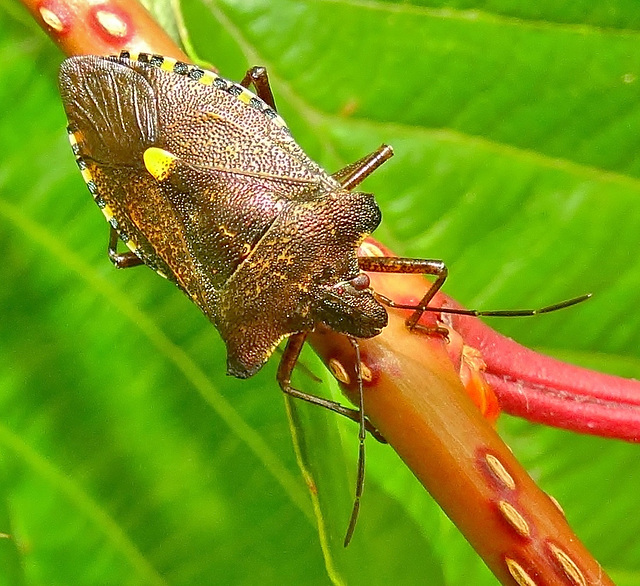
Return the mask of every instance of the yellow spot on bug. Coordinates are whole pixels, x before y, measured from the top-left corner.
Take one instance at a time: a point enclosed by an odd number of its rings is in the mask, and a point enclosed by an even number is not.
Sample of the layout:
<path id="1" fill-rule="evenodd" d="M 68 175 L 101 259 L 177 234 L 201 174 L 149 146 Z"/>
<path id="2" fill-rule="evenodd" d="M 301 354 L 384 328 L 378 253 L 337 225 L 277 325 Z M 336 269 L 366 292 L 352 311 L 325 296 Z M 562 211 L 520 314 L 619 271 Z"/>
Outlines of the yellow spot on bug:
<path id="1" fill-rule="evenodd" d="M 505 562 L 509 571 L 509 572 L 519 586 L 537 586 L 536 583 L 520 564 L 511 558 L 505 556 Z"/>
<path id="2" fill-rule="evenodd" d="M 237 146 L 237 145 L 230 144 L 225 146 L 224 152 L 230 156 L 234 156 L 238 154 L 239 150 Z"/>
<path id="3" fill-rule="evenodd" d="M 232 232 L 228 230 L 226 226 L 222 225 L 220 225 L 219 229 L 223 235 L 230 238 L 234 238 L 237 234 L 236 232 Z"/>
<path id="4" fill-rule="evenodd" d="M 239 100 L 246 104 L 248 104 L 254 96 L 254 95 L 249 92 L 245 90 L 240 94 L 237 96 Z"/>
<path id="5" fill-rule="evenodd" d="M 81 172 L 81 174 L 85 182 L 88 182 L 92 180 L 92 176 L 90 171 L 87 169 L 83 169 Z"/>
<path id="6" fill-rule="evenodd" d="M 503 517 L 516 532 L 523 537 L 531 537 L 531 532 L 528 523 L 522 515 L 513 505 L 508 502 L 503 500 L 498 503 L 498 507 Z"/>
<path id="7" fill-rule="evenodd" d="M 135 254 L 139 253 L 138 252 L 138 247 L 136 242 L 131 239 L 130 239 L 125 242 L 125 245 Z"/>
<path id="8" fill-rule="evenodd" d="M 587 581 L 577 565 L 566 552 L 554 544 L 549 542 L 549 548 L 553 556 L 560 566 L 568 579 L 573 586 L 587 586 Z"/>
<path id="9" fill-rule="evenodd" d="M 174 68 L 176 61 L 177 60 L 166 57 L 165 56 L 162 64 L 160 68 L 166 71 L 168 71 L 172 72 Z"/>
<path id="10" fill-rule="evenodd" d="M 101 209 L 103 213 L 108 222 L 114 217 L 113 213 L 109 205 L 105 205 L 105 207 Z"/>
<path id="11" fill-rule="evenodd" d="M 127 24 L 117 15 L 110 11 L 102 10 L 98 10 L 96 13 L 96 18 L 99 24 L 112 36 L 121 38 L 127 36 Z"/>
<path id="12" fill-rule="evenodd" d="M 502 462 L 493 454 L 486 454 L 485 459 L 488 466 L 498 480 L 507 488 L 511 490 L 515 490 L 516 484 L 512 476 L 508 473 Z"/>
<path id="13" fill-rule="evenodd" d="M 42 18 L 45 23 L 54 30 L 61 33 L 64 29 L 64 25 L 58 15 L 48 8 L 44 7 L 40 7 L 39 11 Z"/>
<path id="14" fill-rule="evenodd" d="M 68 132 L 68 139 L 71 146 L 73 147 L 78 144 L 82 143 L 82 137 L 79 132 Z"/>
<path id="15" fill-rule="evenodd" d="M 175 164 L 176 156 L 166 150 L 155 147 L 150 147 L 143 153 L 143 158 L 145 166 L 148 172 L 159 182 L 165 180 L 171 172 L 173 167 Z"/>

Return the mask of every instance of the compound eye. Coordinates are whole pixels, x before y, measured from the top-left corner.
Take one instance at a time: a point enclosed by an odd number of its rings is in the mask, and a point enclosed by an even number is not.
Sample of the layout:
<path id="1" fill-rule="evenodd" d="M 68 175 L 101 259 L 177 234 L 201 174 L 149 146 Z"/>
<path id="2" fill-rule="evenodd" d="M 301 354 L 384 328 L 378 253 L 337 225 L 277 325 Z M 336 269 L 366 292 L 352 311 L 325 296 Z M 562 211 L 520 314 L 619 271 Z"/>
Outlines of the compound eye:
<path id="1" fill-rule="evenodd" d="M 360 273 L 357 277 L 353 278 L 350 282 L 354 289 L 358 291 L 362 291 L 368 289 L 370 286 L 370 280 L 368 275 L 364 273 Z"/>

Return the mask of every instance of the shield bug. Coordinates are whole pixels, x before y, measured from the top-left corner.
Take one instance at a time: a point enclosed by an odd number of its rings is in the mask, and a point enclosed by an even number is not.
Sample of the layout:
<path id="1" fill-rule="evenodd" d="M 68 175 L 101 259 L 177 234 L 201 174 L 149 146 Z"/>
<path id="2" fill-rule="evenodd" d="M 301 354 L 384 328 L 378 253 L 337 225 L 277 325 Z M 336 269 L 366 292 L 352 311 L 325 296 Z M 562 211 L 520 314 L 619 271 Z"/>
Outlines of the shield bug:
<path id="1" fill-rule="evenodd" d="M 280 388 L 289 395 L 326 408 L 360 423 L 360 447 L 356 496 L 345 545 L 353 533 L 363 483 L 365 430 L 380 436 L 364 416 L 358 339 L 376 336 L 387 324 L 386 306 L 407 308 L 373 292 L 365 271 L 430 274 L 437 278 L 406 323 L 412 330 L 447 276 L 443 261 L 388 257 L 357 257 L 358 246 L 379 224 L 382 217 L 373 195 L 353 190 L 393 153 L 385 144 L 369 155 L 331 175 L 306 156 L 277 112 L 264 68 L 252 68 L 238 85 L 204 69 L 161 56 L 123 52 L 119 57 L 78 56 L 67 59 L 60 69 L 60 89 L 69 124 L 69 139 L 87 187 L 110 224 L 109 257 L 119 269 L 145 264 L 181 288 L 216 326 L 227 346 L 228 374 L 245 379 L 258 371 L 283 339 L 288 338 L 277 375 Z M 348 336 L 356 354 L 359 403 L 357 410 L 295 389 L 289 382 L 307 334 L 321 325 Z M 536 311 L 517 312 L 466 312 L 475 315 L 531 315 Z M 118 252 L 118 240 L 123 240 L 129 251 Z M 546 311 L 577 302 L 580 298 L 541 311 Z"/>

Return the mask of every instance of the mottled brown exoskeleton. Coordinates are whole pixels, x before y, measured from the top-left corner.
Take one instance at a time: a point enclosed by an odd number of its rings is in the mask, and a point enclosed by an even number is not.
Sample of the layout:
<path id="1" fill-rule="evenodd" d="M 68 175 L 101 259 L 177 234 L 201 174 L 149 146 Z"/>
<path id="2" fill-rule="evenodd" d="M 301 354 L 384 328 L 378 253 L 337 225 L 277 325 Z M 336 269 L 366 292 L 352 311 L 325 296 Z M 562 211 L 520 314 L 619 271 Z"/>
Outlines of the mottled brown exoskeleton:
<path id="1" fill-rule="evenodd" d="M 283 392 L 345 415 L 360 423 L 360 447 L 356 497 L 345 544 L 350 540 L 356 519 L 363 482 L 365 429 L 376 431 L 364 417 L 358 339 L 377 336 L 387 324 L 387 313 L 382 304 L 401 307 L 371 291 L 366 271 L 433 274 L 438 278 L 406 322 L 412 329 L 447 276 L 445 264 L 436 260 L 357 257 L 358 246 L 380 224 L 381 214 L 372 194 L 351 191 L 393 153 L 387 145 L 331 176 L 304 154 L 277 113 L 264 68 L 252 68 L 239 85 L 198 67 L 156 55 L 123 53 L 118 57 L 79 56 L 65 60 L 60 71 L 60 88 L 69 123 L 69 137 L 80 169 L 90 191 L 111 226 L 108 253 L 115 266 L 122 268 L 145 264 L 180 287 L 218 328 L 228 348 L 228 373 L 245 379 L 257 372 L 284 338 L 289 338 L 277 374 Z M 301 392 L 290 385 L 291 374 L 307 335 L 321 324 L 349 337 L 356 352 L 360 398 L 358 409 L 350 409 L 332 401 Z M 119 254 L 117 244 L 120 238 L 130 250 Z M 481 312 L 488 315 L 536 313 L 528 312 Z M 246 89 L 250 84 L 256 88 L 257 96 Z"/>

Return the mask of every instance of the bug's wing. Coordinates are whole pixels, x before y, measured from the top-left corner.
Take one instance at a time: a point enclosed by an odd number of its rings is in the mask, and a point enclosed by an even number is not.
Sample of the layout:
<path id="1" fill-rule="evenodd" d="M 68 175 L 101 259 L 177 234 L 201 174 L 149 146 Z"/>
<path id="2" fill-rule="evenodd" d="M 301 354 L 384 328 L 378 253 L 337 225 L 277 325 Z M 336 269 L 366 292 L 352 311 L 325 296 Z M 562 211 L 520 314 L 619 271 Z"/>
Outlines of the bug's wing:
<path id="1" fill-rule="evenodd" d="M 143 157 L 146 150 L 158 141 L 158 117 L 156 91 L 144 76 L 109 59 L 91 56 L 78 56 L 66 60 L 61 66 L 59 84 L 64 106 L 69 122 L 69 130 L 79 166 L 91 192 L 111 225 L 117 229 L 122 239 L 152 268 L 187 290 L 197 303 L 202 303 L 204 296 L 185 237 L 182 222 L 155 179 L 145 168 Z"/>
<path id="2" fill-rule="evenodd" d="M 207 81 L 209 73 L 199 80 L 135 62 L 129 62 L 131 67 L 141 72 L 156 89 L 161 145 L 187 163 L 232 176 L 252 177 L 257 182 L 264 180 L 277 180 L 279 195 L 294 199 L 306 197 L 314 191 L 335 189 L 338 184 L 318 165 L 309 158 L 294 140 L 284 122 L 260 100 L 247 90 L 222 78 L 215 77 L 228 88 L 223 90 L 218 83 Z"/>
<path id="3" fill-rule="evenodd" d="M 62 64 L 59 79 L 61 95 L 72 130 L 81 131 L 82 141 L 86 146 L 86 156 L 111 166 L 131 166 L 134 161 L 141 161 L 142 152 L 157 141 L 158 119 L 154 90 L 145 78 L 129 68 L 118 67 L 113 63 L 100 57 L 84 56 L 68 59 Z"/>
<path id="4" fill-rule="evenodd" d="M 195 70 L 181 63 L 181 74 L 163 68 L 170 63 L 154 56 L 153 63 L 117 58 L 77 57 L 66 60 L 61 69 L 60 84 L 79 164 L 90 189 L 112 225 L 145 262 L 180 285 L 219 328 L 229 350 L 229 370 L 237 376 L 249 376 L 263 364 L 281 337 L 315 327 L 314 288 L 326 260 L 337 270 L 336 280 L 357 275 L 355 250 L 362 237 L 376 227 L 380 215 L 368 212 L 363 225 L 358 217 L 366 211 L 360 195 L 340 193 L 338 183 L 305 155 L 280 119 L 266 114 L 264 104 L 241 87 L 199 70 L 196 80 L 189 75 Z"/>
<path id="5" fill-rule="evenodd" d="M 163 192 L 183 222 L 193 256 L 200 268 L 204 279 L 219 291 L 252 251 L 275 220 L 291 202 L 324 198 L 338 187 L 337 182 L 307 156 L 294 140 L 284 122 L 260 100 L 243 88 L 206 71 L 200 79 L 166 70 L 170 63 L 165 59 L 160 67 L 129 60 L 126 65 L 138 72 L 156 89 L 158 117 L 158 146 L 171 156 L 172 173 L 163 182 Z"/>

